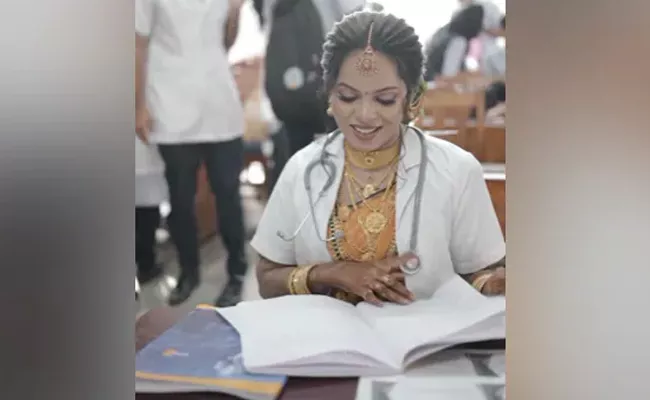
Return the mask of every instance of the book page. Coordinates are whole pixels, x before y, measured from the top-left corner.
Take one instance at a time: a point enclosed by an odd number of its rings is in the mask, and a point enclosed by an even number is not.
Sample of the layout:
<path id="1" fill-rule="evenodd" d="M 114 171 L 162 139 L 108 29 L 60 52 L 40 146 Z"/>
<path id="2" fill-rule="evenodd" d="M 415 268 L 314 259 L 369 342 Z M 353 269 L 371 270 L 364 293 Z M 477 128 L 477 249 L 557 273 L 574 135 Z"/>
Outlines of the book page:
<path id="1" fill-rule="evenodd" d="M 369 325 L 359 316 L 355 307 L 347 303 L 326 296 L 314 295 L 288 296 L 271 299 L 244 302 L 234 307 L 220 309 L 217 311 L 237 329 L 241 337 L 244 365 L 250 372 L 271 373 L 278 371 L 295 376 L 319 376 L 321 368 L 324 375 L 336 376 L 335 371 L 337 366 L 343 371 L 341 376 L 358 374 L 362 371 L 368 371 L 374 368 L 385 372 L 389 370 L 394 371 L 399 368 L 398 357 L 390 354 Z"/>
<path id="2" fill-rule="evenodd" d="M 505 312 L 505 298 L 488 298 L 479 293 L 460 277 L 456 276 L 440 288 L 430 299 L 418 301 L 409 305 L 385 304 L 383 308 L 364 303 L 357 306 L 363 316 L 387 342 L 392 344 L 405 360 L 409 353 L 423 346 L 430 346 L 439 350 L 462 342 L 484 340 L 484 330 L 492 330 L 492 326 L 480 325 L 481 329 L 475 331 L 471 328 Z M 496 319 L 494 324 L 502 324 L 501 320 Z M 459 337 L 454 339 L 454 334 Z"/>

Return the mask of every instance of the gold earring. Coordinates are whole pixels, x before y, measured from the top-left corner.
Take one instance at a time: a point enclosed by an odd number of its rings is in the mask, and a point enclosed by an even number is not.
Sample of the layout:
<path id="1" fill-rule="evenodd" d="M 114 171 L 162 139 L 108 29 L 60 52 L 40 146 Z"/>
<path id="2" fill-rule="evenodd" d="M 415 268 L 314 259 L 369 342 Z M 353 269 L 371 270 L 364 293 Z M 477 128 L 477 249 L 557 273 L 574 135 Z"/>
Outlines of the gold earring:
<path id="1" fill-rule="evenodd" d="M 329 106 L 326 111 L 327 115 L 332 116 L 333 114 L 332 108 L 333 107 Z"/>

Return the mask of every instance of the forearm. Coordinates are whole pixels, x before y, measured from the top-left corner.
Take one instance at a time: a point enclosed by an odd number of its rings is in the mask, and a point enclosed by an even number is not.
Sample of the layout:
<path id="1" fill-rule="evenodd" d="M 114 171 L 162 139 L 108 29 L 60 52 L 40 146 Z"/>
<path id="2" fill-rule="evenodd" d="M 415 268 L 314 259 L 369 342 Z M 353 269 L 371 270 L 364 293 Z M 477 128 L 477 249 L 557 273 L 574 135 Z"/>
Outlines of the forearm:
<path id="1" fill-rule="evenodd" d="M 474 285 L 474 283 L 480 281 L 478 280 L 484 279 L 488 275 L 492 275 L 499 268 L 505 268 L 506 264 L 506 259 L 504 256 L 502 259 L 484 268 L 477 271 L 472 274 L 462 275 L 462 276 L 470 285 Z"/>
<path id="2" fill-rule="evenodd" d="M 146 74 L 147 57 L 148 49 L 148 38 L 136 35 L 135 73 L 135 99 L 136 109 L 146 106 L 146 98 L 145 94 L 147 77 Z"/>
<path id="3" fill-rule="evenodd" d="M 259 292 L 262 298 L 272 298 L 291 294 L 288 283 L 290 275 L 297 267 L 296 265 L 282 265 L 274 263 L 262 257 L 257 267 L 257 276 L 259 287 Z M 311 270 L 308 277 L 308 285 L 311 292 L 317 294 L 327 294 L 333 287 L 337 285 L 336 279 L 336 274 L 333 272 L 340 263 L 325 263 L 314 266 Z"/>
<path id="4" fill-rule="evenodd" d="M 502 259 L 482 269 L 471 274 L 462 275 L 463 278 L 467 280 L 470 284 L 478 278 L 486 274 L 493 273 L 497 268 L 501 267 L 505 267 L 506 263 L 506 259 L 504 256 Z"/>

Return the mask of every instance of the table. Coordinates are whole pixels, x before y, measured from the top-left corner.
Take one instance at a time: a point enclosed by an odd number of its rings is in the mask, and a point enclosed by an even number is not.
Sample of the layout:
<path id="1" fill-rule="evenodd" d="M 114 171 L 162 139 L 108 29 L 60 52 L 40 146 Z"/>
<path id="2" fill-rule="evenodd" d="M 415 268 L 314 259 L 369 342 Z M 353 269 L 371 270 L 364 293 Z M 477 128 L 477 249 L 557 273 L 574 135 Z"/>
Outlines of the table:
<path id="1" fill-rule="evenodd" d="M 474 125 L 467 128 L 467 135 L 470 141 L 469 145 L 472 146 L 469 150 L 475 155 L 480 162 L 485 163 L 506 163 L 506 131 L 505 124 L 486 124 L 480 133 Z"/>
<path id="2" fill-rule="evenodd" d="M 294 378 L 290 378 L 286 387 L 278 400 L 355 400 L 358 380 L 359 379 Z M 154 309 L 141 316 L 136 323 L 136 352 L 141 349 L 172 326 L 187 313 L 176 308 L 164 307 L 162 308 Z M 214 393 L 175 393 L 173 394 L 136 394 L 136 400 L 235 400 L 239 398 L 233 396 Z M 476 349 L 505 349 L 505 341 L 497 340 L 483 343 L 464 346 Z"/>
<path id="3" fill-rule="evenodd" d="M 358 379 L 320 379 L 291 378 L 280 397 L 279 400 L 355 400 Z M 138 319 L 136 323 L 136 351 L 141 349 L 173 325 L 187 313 L 175 308 L 159 308 L 148 312 Z M 136 400 L 234 400 L 239 398 L 231 396 L 213 393 L 193 393 L 191 394 L 136 394 Z"/>

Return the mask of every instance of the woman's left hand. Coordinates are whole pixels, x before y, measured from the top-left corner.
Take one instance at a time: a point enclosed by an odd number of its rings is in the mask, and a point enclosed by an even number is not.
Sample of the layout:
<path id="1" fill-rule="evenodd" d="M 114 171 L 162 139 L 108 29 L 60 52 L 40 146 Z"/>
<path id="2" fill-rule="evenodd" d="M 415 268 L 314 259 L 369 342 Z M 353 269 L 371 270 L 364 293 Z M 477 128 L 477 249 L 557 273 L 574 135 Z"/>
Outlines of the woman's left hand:
<path id="1" fill-rule="evenodd" d="M 485 295 L 490 296 L 505 295 L 506 291 L 506 275 L 505 268 L 499 266 L 492 274 L 483 287 L 482 292 Z"/>

